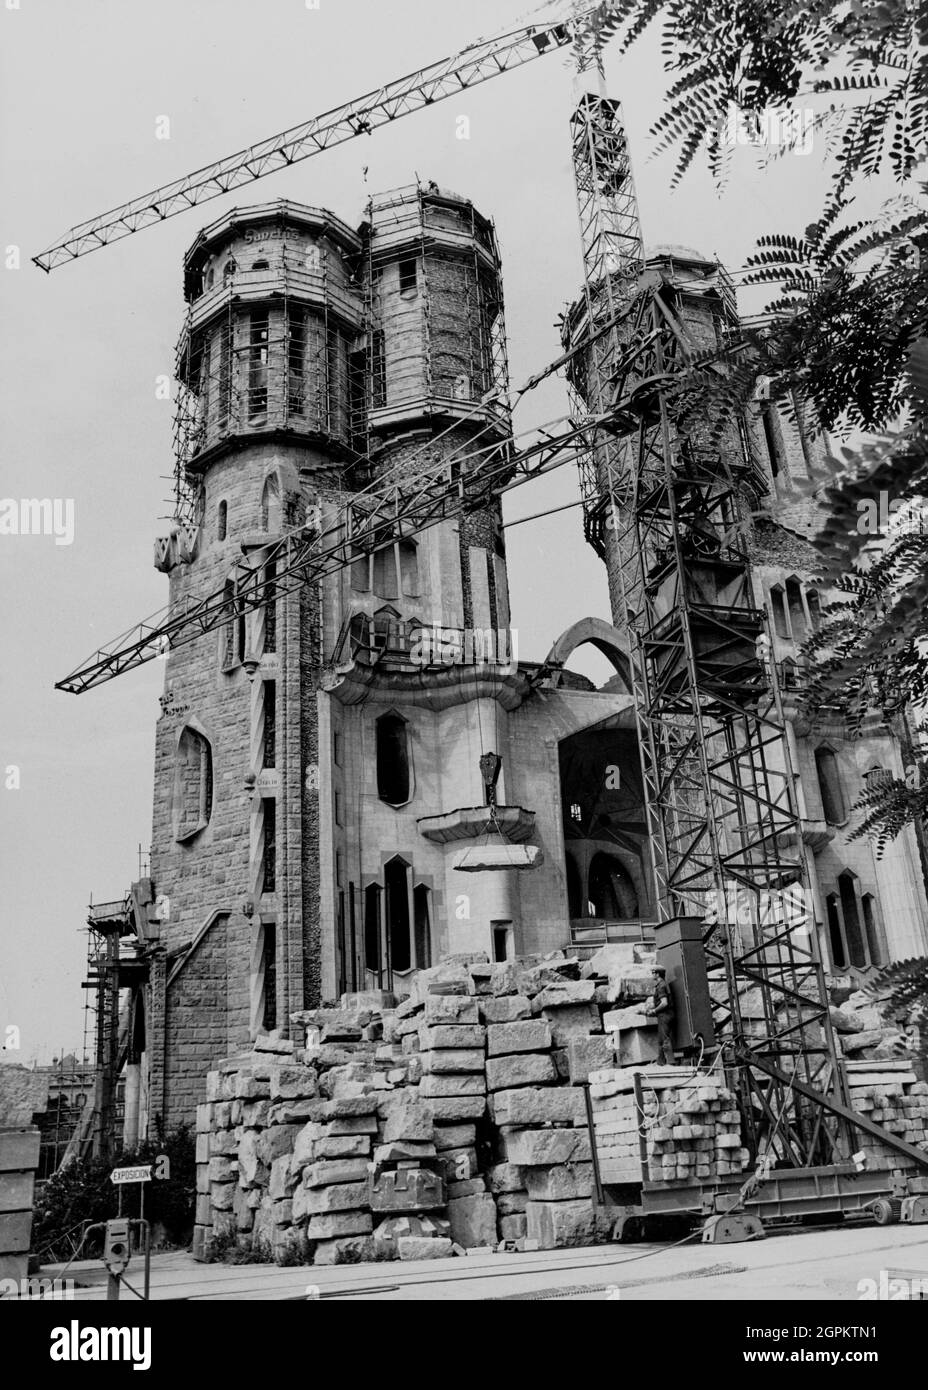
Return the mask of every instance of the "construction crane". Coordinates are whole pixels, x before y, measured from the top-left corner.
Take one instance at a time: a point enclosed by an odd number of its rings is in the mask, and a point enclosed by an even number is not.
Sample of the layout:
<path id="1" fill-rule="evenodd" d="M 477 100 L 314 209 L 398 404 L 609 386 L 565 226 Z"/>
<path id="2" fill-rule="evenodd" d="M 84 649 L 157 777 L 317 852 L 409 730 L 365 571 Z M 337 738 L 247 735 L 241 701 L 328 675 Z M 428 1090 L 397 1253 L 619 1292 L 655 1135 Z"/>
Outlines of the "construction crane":
<path id="1" fill-rule="evenodd" d="M 584 264 L 584 299 L 565 329 L 565 354 L 528 385 L 563 367 L 573 388 L 574 414 L 557 435 L 544 435 L 520 451 L 499 443 L 424 468 L 412 487 L 388 476 L 361 493 L 324 497 L 320 515 L 244 562 L 233 597 L 225 590 L 145 622 L 92 657 L 57 686 L 75 693 L 94 687 L 293 589 L 338 570 L 391 535 L 401 538 L 476 506 L 575 457 L 579 460 L 587 539 L 616 565 L 618 620 L 630 637 L 629 675 L 642 758 L 645 809 L 659 910 L 658 947 L 693 929 L 715 996 L 715 1028 L 725 1063 L 737 1082 L 751 1150 L 801 1174 L 830 1163 L 842 1179 L 851 1171 L 852 1129 L 864 1130 L 924 1169 L 928 1155 L 850 1110 L 844 1073 L 836 1049 L 815 926 L 809 919 L 808 876 L 786 726 L 764 613 L 753 602 L 748 554 L 735 522 L 737 488 L 725 448 L 693 410 L 693 392 L 678 389 L 707 359 L 691 338 L 671 285 L 645 266 L 636 194 L 620 105 L 605 93 L 601 56 L 613 5 L 575 6 L 571 19 L 486 40 L 324 115 L 74 228 L 62 241 L 33 259 L 45 271 L 230 190 L 573 42 L 579 71 L 597 70 L 572 119 L 571 136 Z M 723 907 L 732 883 L 749 904 L 744 923 Z M 799 914 L 769 913 L 770 894 L 804 905 Z M 742 1000 L 746 988 L 760 1001 L 746 1018 Z"/>

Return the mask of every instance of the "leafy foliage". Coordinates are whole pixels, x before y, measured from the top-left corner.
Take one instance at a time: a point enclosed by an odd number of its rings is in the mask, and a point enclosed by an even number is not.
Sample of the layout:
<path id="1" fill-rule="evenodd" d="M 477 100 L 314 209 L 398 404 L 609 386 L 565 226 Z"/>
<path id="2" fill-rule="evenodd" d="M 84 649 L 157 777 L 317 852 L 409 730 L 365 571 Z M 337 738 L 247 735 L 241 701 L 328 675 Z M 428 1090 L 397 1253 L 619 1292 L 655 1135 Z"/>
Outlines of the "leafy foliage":
<path id="1" fill-rule="evenodd" d="M 802 234 L 773 232 L 761 238 L 747 263 L 747 283 L 772 287 L 765 327 L 749 326 L 712 367 L 697 361 L 676 392 L 685 412 L 689 396 L 712 414 L 712 435 L 719 440 L 728 418 L 750 406 L 760 376 L 766 379 L 770 400 L 790 414 L 809 405 L 822 428 L 839 435 L 864 432 L 872 438 L 835 456 L 806 489 L 819 506 L 820 581 L 839 595 L 804 653 L 814 674 L 805 701 L 810 713 L 826 704 L 844 713 L 855 727 L 874 704 L 890 717 L 928 699 L 928 344 L 928 217 L 908 186 L 928 153 L 928 9 L 916 0 L 790 0 L 777 6 L 754 0 L 604 0 L 576 37 L 582 65 L 598 63 L 604 43 L 615 37 L 625 53 L 652 24 L 660 22 L 664 66 L 671 78 L 665 111 L 652 128 L 656 154 L 676 151 L 672 184 L 677 185 L 703 147 L 716 182 L 726 179 L 732 142 L 727 122 L 733 107 L 749 117 L 802 105 L 832 156 L 832 181 L 819 217 Z M 861 798 L 859 830 L 883 845 L 927 809 L 924 789 L 886 781 Z M 861 516 L 883 498 L 894 506 L 913 503 L 922 524 L 889 530 L 879 548 L 864 549 L 875 537 Z M 886 169 L 905 191 L 870 219 L 853 216 L 855 188 Z"/>
<path id="2" fill-rule="evenodd" d="M 88 1157 L 72 1162 L 48 1179 L 37 1201 L 34 1213 L 32 1241 L 33 1248 L 43 1261 L 67 1260 L 72 1254 L 84 1226 L 107 1220 L 117 1214 L 118 1194 L 109 1177 L 114 1167 L 149 1163 L 164 1153 L 170 1160 L 170 1177 L 146 1185 L 145 1216 L 153 1224 L 163 1224 L 170 1239 L 178 1244 L 186 1244 L 192 1226 L 195 1203 L 195 1144 L 188 1126 L 183 1125 L 169 1133 L 155 1136 L 132 1151 L 123 1151 L 108 1161 Z M 102 1242 L 91 1237 L 82 1252 L 82 1258 L 99 1252 Z M 137 1207 L 132 1206 L 131 1214 L 137 1214 Z"/>
<path id="3" fill-rule="evenodd" d="M 900 1026 L 914 1026 L 918 1029 L 920 1041 L 918 1050 L 923 1060 L 928 1060 L 928 957 L 919 957 L 897 962 L 885 968 L 864 988 L 879 1006 L 882 1013 Z"/>

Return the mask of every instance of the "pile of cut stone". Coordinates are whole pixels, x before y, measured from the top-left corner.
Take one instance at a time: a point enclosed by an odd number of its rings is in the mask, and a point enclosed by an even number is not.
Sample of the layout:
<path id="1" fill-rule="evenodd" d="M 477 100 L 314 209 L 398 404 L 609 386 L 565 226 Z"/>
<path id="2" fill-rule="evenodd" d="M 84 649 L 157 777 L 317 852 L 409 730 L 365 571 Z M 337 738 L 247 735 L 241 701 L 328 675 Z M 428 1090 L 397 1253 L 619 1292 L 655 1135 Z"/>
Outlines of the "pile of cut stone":
<path id="1" fill-rule="evenodd" d="M 928 1148 L 928 1083 L 919 1079 L 907 1061 L 869 1063 L 864 1060 L 846 1063 L 852 1109 L 914 1146 Z M 855 1131 L 855 1141 L 867 1156 L 869 1167 L 883 1166 L 889 1156 L 893 1167 L 916 1167 L 915 1160 L 886 1147 L 877 1138 L 862 1131 Z"/>
<path id="2" fill-rule="evenodd" d="M 694 1075 L 692 1068 L 665 1066 L 637 1067 L 592 1072 L 590 1090 L 602 1182 L 619 1184 L 649 1181 L 678 1182 L 706 1181 L 741 1174 L 749 1160 L 749 1152 L 742 1144 L 740 1115 L 732 1092 L 712 1074 Z M 639 1074 L 640 1104 L 635 1092 L 635 1074 Z"/>

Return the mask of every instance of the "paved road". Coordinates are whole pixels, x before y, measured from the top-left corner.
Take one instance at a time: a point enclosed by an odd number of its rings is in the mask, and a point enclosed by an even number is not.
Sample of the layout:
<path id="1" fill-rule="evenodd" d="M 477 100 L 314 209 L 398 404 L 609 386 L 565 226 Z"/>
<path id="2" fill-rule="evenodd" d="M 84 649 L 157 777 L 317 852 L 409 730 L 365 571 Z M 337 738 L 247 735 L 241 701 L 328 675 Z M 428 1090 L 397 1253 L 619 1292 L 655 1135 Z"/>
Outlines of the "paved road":
<path id="1" fill-rule="evenodd" d="M 726 1245 L 682 1244 L 614 1245 L 589 1249 L 513 1254 L 480 1254 L 462 1258 L 330 1268 L 204 1265 L 181 1253 L 155 1255 L 152 1264 L 152 1298 L 159 1300 L 281 1300 L 305 1298 L 309 1286 L 323 1299 L 406 1300 L 662 1300 L 709 1301 L 740 1299 L 763 1301 L 861 1300 L 862 1281 L 872 1280 L 877 1288 L 881 1271 L 907 1271 L 928 1281 L 928 1227 L 854 1225 L 830 1229 L 805 1229 L 752 1242 Z M 74 1265 L 69 1272 L 81 1282 L 102 1279 L 99 1263 Z M 76 1290 L 76 1299 L 100 1299 L 105 1293 L 100 1283 Z M 135 1287 L 141 1286 L 141 1268 L 135 1258 L 128 1273 Z"/>

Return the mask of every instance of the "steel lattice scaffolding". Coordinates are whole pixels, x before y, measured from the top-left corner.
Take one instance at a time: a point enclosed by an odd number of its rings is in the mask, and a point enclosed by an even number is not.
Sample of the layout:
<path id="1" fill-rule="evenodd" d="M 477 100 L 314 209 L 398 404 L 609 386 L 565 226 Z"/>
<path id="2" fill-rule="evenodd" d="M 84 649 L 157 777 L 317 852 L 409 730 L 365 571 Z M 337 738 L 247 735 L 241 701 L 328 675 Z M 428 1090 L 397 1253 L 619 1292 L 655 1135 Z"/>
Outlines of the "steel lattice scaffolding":
<path id="1" fill-rule="evenodd" d="M 586 95 L 572 118 L 573 146 L 585 269 L 584 303 L 567 328 L 571 343 L 589 338 L 590 349 L 571 369 L 575 389 L 592 415 L 609 420 L 588 432 L 590 446 L 581 471 L 586 535 L 610 567 L 619 625 L 629 636 L 629 679 L 635 706 L 656 893 L 662 920 L 691 915 L 706 920 L 704 947 L 717 999 L 717 1032 L 735 1069 L 747 1128 L 756 1153 L 764 1140 L 782 1161 L 804 1167 L 849 1156 L 846 1127 L 793 1087 L 793 1079 L 843 1104 L 847 1097 L 833 1039 L 804 860 L 787 847 L 802 845 L 785 725 L 763 614 L 754 602 L 737 496 L 724 441 L 712 435 L 702 402 L 680 386 L 699 355 L 671 284 L 657 271 L 642 272 L 640 227 L 619 104 L 601 95 Z"/>

